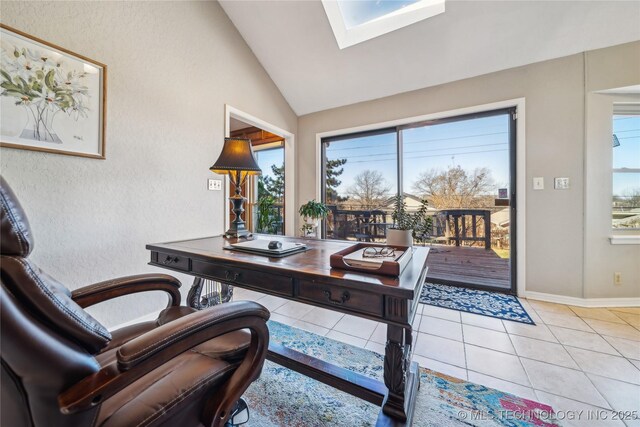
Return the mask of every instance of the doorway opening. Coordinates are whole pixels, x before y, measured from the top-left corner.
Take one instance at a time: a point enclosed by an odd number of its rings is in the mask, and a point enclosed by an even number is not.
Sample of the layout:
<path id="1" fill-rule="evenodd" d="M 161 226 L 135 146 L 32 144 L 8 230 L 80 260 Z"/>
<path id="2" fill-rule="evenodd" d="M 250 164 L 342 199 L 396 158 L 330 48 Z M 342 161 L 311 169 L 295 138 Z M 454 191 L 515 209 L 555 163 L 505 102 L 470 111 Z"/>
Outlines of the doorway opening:
<path id="1" fill-rule="evenodd" d="M 285 138 L 231 116 L 229 130 L 230 137 L 250 139 L 257 162 L 262 171 L 261 175 L 248 177 L 243 186 L 242 191 L 247 200 L 242 218 L 246 223 L 249 230 L 254 233 L 281 235 L 285 235 Z M 235 191 L 234 185 L 230 182 L 230 193 Z M 229 215 L 233 215 L 229 206 Z"/>

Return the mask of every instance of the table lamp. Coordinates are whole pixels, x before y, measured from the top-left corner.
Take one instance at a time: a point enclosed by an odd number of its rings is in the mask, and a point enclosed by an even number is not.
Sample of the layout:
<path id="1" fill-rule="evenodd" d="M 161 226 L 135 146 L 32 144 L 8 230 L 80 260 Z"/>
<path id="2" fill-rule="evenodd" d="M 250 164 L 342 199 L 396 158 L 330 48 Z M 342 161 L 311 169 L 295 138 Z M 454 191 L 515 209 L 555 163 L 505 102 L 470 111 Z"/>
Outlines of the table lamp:
<path id="1" fill-rule="evenodd" d="M 245 221 L 241 219 L 241 215 L 244 211 L 243 204 L 246 199 L 241 195 L 243 185 L 249 175 L 261 175 L 261 170 L 256 161 L 252 148 L 250 139 L 234 138 L 225 138 L 223 149 L 218 159 L 210 169 L 213 172 L 219 174 L 228 174 L 235 187 L 235 194 L 229 198 L 232 204 L 235 218 L 231 223 L 229 229 L 226 233 L 226 237 L 237 237 L 235 238 L 247 237 L 251 235 L 250 231 L 246 229 Z"/>

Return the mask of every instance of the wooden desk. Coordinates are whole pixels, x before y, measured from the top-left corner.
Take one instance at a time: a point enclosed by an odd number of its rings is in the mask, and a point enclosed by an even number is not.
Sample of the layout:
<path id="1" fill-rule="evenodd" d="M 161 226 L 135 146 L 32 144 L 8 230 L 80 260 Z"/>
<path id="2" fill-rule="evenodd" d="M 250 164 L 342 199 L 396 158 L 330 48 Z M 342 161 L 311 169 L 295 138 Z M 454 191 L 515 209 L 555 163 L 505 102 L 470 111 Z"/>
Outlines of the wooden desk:
<path id="1" fill-rule="evenodd" d="M 237 240 L 215 237 L 146 245 L 151 252 L 151 265 L 173 270 L 288 299 L 377 321 L 387 323 L 387 339 L 384 362 L 384 383 L 330 364 L 274 343 L 270 344 L 268 359 L 289 368 L 382 407 L 376 426 L 398 426 L 411 424 L 419 381 L 418 364 L 411 361 L 412 341 L 412 325 L 427 269 L 426 264 L 429 248 L 415 248 L 412 261 L 399 278 L 358 273 L 329 268 L 329 255 L 353 244 L 339 241 L 283 238 L 287 241 L 304 242 L 309 247 L 308 251 L 283 258 L 271 258 L 222 249 Z M 270 239 L 274 236 L 262 236 Z"/>

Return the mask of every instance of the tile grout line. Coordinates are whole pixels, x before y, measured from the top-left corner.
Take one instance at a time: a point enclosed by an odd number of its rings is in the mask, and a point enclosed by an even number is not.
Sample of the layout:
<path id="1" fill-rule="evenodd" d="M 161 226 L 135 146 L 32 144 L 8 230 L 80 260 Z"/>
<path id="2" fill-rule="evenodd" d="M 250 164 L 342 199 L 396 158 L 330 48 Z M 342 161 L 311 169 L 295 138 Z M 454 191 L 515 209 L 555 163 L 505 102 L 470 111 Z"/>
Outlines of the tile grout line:
<path id="1" fill-rule="evenodd" d="M 611 403 L 605 396 L 602 392 L 592 380 L 582 367 L 569 351 L 566 349 L 564 345 L 562 345 L 565 350 L 580 369 L 589 382 L 604 401 L 609 405 L 611 409 L 614 409 L 614 407 Z M 551 333 L 555 335 L 552 330 Z M 595 406 L 597 405 L 593 405 L 591 406 Z"/>
<path id="2" fill-rule="evenodd" d="M 516 356 L 521 367 L 524 372 L 531 387 L 532 389 L 534 384 L 529 373 L 522 362 L 520 355 L 519 355 L 515 345 L 514 346 L 513 341 L 508 331 L 504 325 L 504 320 L 502 320 L 503 327 L 505 327 L 505 331 L 507 332 L 507 336 Z"/>
<path id="3" fill-rule="evenodd" d="M 462 319 L 461 312 L 459 313 L 460 319 L 460 325 L 462 337 L 462 342 L 464 358 L 465 370 L 467 381 L 469 378 L 469 373 L 466 348 L 466 343 L 464 337 L 464 328 L 462 323 Z"/>
<path id="4" fill-rule="evenodd" d="M 469 381 L 469 372 L 473 372 L 493 378 L 504 382 L 533 390 L 535 395 L 537 391 L 546 393 L 566 399 L 586 404 L 595 407 L 600 407 L 589 402 L 585 402 L 565 396 L 543 390 L 539 390 L 534 387 L 528 372 L 522 363 L 522 359 L 526 359 L 536 361 L 547 365 L 560 367 L 583 373 L 587 377 L 589 381 L 603 400 L 612 408 L 614 407 L 609 400 L 601 392 L 589 376 L 589 374 L 615 381 L 619 381 L 626 384 L 637 386 L 639 384 L 630 383 L 598 374 L 585 372 L 566 348 L 574 348 L 614 357 L 620 357 L 628 361 L 635 360 L 622 355 L 619 350 L 611 345 L 604 337 L 623 339 L 627 341 L 635 342 L 635 340 L 621 337 L 617 337 L 608 335 L 604 335 L 598 332 L 585 322 L 584 318 L 576 313 L 568 306 L 567 307 L 574 313 L 574 317 L 581 319 L 590 328 L 591 332 L 572 328 L 568 328 L 564 326 L 550 325 L 545 322 L 533 305 L 529 303 L 530 309 L 540 320 L 540 324 L 544 325 L 551 334 L 568 354 L 580 369 L 570 368 L 552 363 L 526 357 L 520 356 L 515 348 L 511 335 L 520 336 L 525 338 L 548 343 L 557 344 L 552 342 L 533 337 L 528 336 L 517 333 L 512 333 L 506 328 L 504 319 L 499 319 L 505 331 L 502 333 L 506 333 L 522 368 L 527 376 L 530 386 L 525 386 L 508 380 L 484 373 L 471 370 L 468 367 L 466 345 L 471 345 L 476 347 L 483 348 L 505 354 L 514 355 L 514 354 L 501 351 L 495 349 L 469 343 L 465 342 L 464 331 L 465 324 L 462 320 L 462 311 L 458 310 L 451 310 L 458 312 L 458 321 L 425 315 L 422 312 L 421 324 L 424 317 L 436 318 L 437 319 L 454 323 L 459 323 L 461 331 L 464 357 L 464 368 L 447 362 L 414 353 L 418 356 L 433 360 L 436 362 L 445 364 L 458 369 L 463 369 L 467 377 L 466 380 Z M 575 331 L 593 334 L 599 337 L 609 344 L 615 351 L 616 355 L 595 350 L 587 349 L 564 344 L 558 339 L 557 335 L 548 327 L 551 326 L 567 329 L 571 331 Z M 378 325 L 373 330 L 367 339 L 362 338 L 351 334 L 335 330 L 334 328 L 340 320 L 331 328 L 327 328 L 321 325 L 318 325 L 312 322 L 306 322 L 301 318 L 288 316 L 280 313 L 276 313 L 282 316 L 294 320 L 294 323 L 298 321 L 307 323 L 330 330 L 327 334 L 332 331 L 338 332 L 346 335 L 355 338 L 365 341 L 364 349 L 370 342 L 377 346 L 382 344 L 370 340 Z M 417 333 L 416 342 L 421 333 L 456 342 L 461 342 L 454 339 L 420 331 L 420 324 L 416 330 Z M 629 324 L 625 319 L 619 319 L 626 323 L 611 322 L 600 319 L 590 319 L 593 320 L 609 323 L 613 325 L 619 325 L 630 326 L 635 329 L 634 325 Z M 503 332 L 482 326 L 469 324 L 468 325 L 495 332 Z M 258 301 L 267 295 L 263 295 L 255 300 Z M 547 312 L 553 314 L 564 314 L 556 312 Z M 633 364 L 631 365 L 638 369 L 638 367 Z M 376 351 L 368 349 L 369 350 L 377 353 Z M 426 305 L 423 304 L 423 310 Z"/>

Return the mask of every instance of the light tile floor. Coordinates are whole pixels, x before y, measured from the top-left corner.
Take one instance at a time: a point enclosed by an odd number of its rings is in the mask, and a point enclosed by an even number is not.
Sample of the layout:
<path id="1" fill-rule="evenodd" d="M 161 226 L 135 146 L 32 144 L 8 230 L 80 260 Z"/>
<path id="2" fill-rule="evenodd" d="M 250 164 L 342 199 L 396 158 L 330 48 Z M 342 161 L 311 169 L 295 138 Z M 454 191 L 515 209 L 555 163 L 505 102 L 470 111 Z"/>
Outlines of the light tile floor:
<path id="1" fill-rule="evenodd" d="M 562 422 L 568 426 L 629 426 L 640 427 L 640 419 L 622 421 L 612 412 L 625 411 L 640 411 L 640 308 L 585 308 L 521 299 L 522 304 L 535 322 L 535 326 L 421 304 L 414 323 L 414 359 L 422 366 L 450 375 L 548 404 L 567 416 Z M 233 299 L 257 300 L 272 311 L 272 319 L 295 327 L 383 354 L 387 327 L 380 323 L 237 288 Z M 584 411 L 579 419 L 567 419 L 579 411 Z M 589 411 L 600 419 L 585 420 Z"/>

